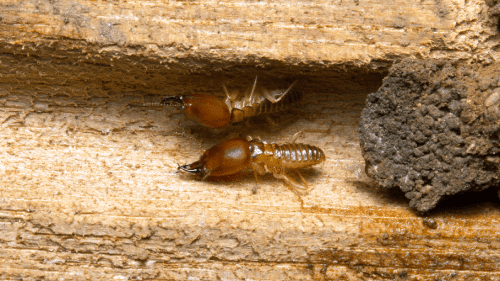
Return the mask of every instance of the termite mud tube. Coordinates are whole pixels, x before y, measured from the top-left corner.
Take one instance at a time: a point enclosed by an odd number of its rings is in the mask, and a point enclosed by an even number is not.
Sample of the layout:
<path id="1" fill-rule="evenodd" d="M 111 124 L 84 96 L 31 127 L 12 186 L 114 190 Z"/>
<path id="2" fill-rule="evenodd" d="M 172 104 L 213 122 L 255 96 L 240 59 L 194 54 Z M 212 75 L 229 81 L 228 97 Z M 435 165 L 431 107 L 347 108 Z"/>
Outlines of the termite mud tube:
<path id="1" fill-rule="evenodd" d="M 388 188 L 399 187 L 410 201 L 410 205 L 423 213 L 434 208 L 441 198 L 465 191 L 480 191 L 492 186 L 498 188 L 500 181 L 500 80 L 500 64 L 482 65 L 445 61 L 427 60 L 416 61 L 408 60 L 394 65 L 378 91 L 368 95 L 366 107 L 363 111 L 359 130 L 362 153 L 366 163 L 366 173 L 382 186 Z"/>

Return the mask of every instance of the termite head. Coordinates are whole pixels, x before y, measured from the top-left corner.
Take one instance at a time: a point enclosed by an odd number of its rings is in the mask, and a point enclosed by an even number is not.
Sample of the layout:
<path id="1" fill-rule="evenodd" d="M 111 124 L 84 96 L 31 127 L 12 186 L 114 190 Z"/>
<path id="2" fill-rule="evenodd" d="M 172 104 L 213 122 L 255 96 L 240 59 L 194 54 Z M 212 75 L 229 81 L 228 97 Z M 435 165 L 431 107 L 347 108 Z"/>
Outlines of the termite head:
<path id="1" fill-rule="evenodd" d="M 232 120 L 228 106 L 221 100 L 213 96 L 202 94 L 192 94 L 194 95 L 178 96 L 170 96 L 163 99 L 161 104 L 171 106 L 178 107 L 182 109 L 187 118 L 201 125 L 213 128 L 222 128 L 228 126 Z"/>
<path id="2" fill-rule="evenodd" d="M 218 145 L 215 146 L 204 152 L 200 159 L 194 163 L 181 166 L 179 165 L 178 169 L 197 175 L 204 179 L 210 176 L 217 177 L 235 174 L 246 168 L 249 168 L 251 164 L 251 157 L 249 147 L 249 142 L 242 138 L 237 137 L 232 139 L 227 140 Z"/>

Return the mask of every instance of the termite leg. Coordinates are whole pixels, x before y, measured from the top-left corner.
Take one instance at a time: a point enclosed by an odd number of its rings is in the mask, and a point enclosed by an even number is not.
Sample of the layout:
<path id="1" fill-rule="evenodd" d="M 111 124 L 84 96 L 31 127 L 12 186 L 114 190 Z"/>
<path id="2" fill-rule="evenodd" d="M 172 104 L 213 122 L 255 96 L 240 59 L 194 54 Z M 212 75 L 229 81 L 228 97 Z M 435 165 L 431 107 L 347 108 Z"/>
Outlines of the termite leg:
<path id="1" fill-rule="evenodd" d="M 267 99 L 273 103 L 276 103 L 280 101 L 291 89 L 297 82 L 299 80 L 296 80 L 282 93 L 277 97 L 273 96 L 268 90 L 264 89 L 262 91 L 264 95 L 266 98 Z"/>
<path id="2" fill-rule="evenodd" d="M 256 184 L 252 190 L 252 193 L 255 194 L 257 193 L 257 190 L 259 183 L 258 175 L 256 170 L 254 169 L 253 171 L 254 177 L 256 181 Z"/>
<path id="3" fill-rule="evenodd" d="M 228 90 L 224 82 L 223 87 L 223 88 L 228 99 L 231 100 L 231 98 Z"/>
<path id="4" fill-rule="evenodd" d="M 297 170 L 296 172 L 299 176 L 304 185 L 307 189 L 309 188 L 306 181 L 300 172 L 300 171 Z"/>
<path id="5" fill-rule="evenodd" d="M 225 84 L 223 84 L 223 88 L 227 98 L 226 100 L 233 101 L 237 99 L 239 95 L 239 92 L 237 91 L 236 90 L 234 94 L 230 94 L 230 93 Z"/>
<path id="6" fill-rule="evenodd" d="M 301 134 L 302 132 L 303 131 L 299 131 L 297 132 L 290 138 L 289 143 L 295 143 L 295 142 Z"/>
<path id="7" fill-rule="evenodd" d="M 213 169 L 208 169 L 204 171 L 203 172 L 205 173 L 201 179 L 201 180 L 205 180 L 208 176 L 209 177 Z"/>
<path id="8" fill-rule="evenodd" d="M 308 193 L 308 187 L 300 183 L 295 180 L 284 174 L 273 173 L 274 177 L 279 178 L 277 179 L 282 179 L 286 182 L 289 187 L 294 193 L 300 197 L 300 196 L 307 195 Z"/>
<path id="9" fill-rule="evenodd" d="M 260 137 L 261 136 L 256 136 L 254 137 L 247 135 L 246 138 L 247 141 L 250 141 L 255 139 L 256 140 L 262 141 Z M 263 174 L 262 172 L 261 174 Z"/>
<path id="10" fill-rule="evenodd" d="M 252 163 L 253 173 L 256 181 L 256 185 L 255 186 L 252 190 L 253 194 L 256 194 L 259 183 L 258 175 L 264 175 L 266 172 L 264 167 L 263 166 L 256 163 Z"/>
<path id="11" fill-rule="evenodd" d="M 303 207 L 303 201 L 301 196 L 306 195 L 307 195 L 307 190 L 303 191 L 303 192 L 298 190 L 300 189 L 304 189 L 299 183 L 285 175 L 286 174 L 281 174 L 273 173 L 273 174 L 276 178 L 283 179 L 286 183 L 286 184 L 289 188 L 298 198 L 300 202 L 302 207 Z"/>
<path id="12" fill-rule="evenodd" d="M 255 90 L 257 81 L 257 76 L 256 76 L 252 89 L 249 99 L 249 102 L 253 101 L 252 100 L 253 94 Z"/>

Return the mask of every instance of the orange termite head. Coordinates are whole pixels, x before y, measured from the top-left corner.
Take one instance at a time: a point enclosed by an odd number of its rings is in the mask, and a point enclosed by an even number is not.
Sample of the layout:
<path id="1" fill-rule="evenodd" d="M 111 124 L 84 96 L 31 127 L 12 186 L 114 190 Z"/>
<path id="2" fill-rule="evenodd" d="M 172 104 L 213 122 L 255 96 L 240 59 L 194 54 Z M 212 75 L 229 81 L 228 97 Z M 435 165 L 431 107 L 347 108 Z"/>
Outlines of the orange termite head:
<path id="1" fill-rule="evenodd" d="M 179 165 L 178 169 L 198 175 L 203 179 L 210 176 L 217 177 L 235 174 L 251 166 L 251 155 L 248 141 L 242 138 L 237 137 L 225 141 L 220 144 L 215 146 L 204 152 L 200 159 L 194 163 L 181 166 Z"/>
<path id="2" fill-rule="evenodd" d="M 179 107 L 183 110 L 187 118 L 201 125 L 213 128 L 222 128 L 228 126 L 231 122 L 231 115 L 228 106 L 221 100 L 213 96 L 202 94 L 192 94 L 194 95 L 178 96 L 170 96 L 163 99 L 161 104 Z"/>

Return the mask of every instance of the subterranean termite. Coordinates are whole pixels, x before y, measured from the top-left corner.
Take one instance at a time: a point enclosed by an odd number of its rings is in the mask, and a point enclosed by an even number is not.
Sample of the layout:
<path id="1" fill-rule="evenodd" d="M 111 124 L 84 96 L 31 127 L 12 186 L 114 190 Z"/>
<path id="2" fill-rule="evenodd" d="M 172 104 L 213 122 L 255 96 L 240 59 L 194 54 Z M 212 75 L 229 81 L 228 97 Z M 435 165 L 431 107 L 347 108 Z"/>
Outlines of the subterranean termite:
<path id="1" fill-rule="evenodd" d="M 299 143 L 294 143 L 301 132 L 298 132 L 291 138 L 289 143 L 282 144 L 268 143 L 259 139 L 253 139 L 249 137 L 246 139 L 238 137 L 227 140 L 205 151 L 199 160 L 191 164 L 183 165 L 179 165 L 178 169 L 198 175 L 203 179 L 210 177 L 218 177 L 232 175 L 237 173 L 247 168 L 252 168 L 255 179 L 258 184 L 258 175 L 263 175 L 267 172 L 272 173 L 276 178 L 284 180 L 288 187 L 299 197 L 308 193 L 308 186 L 304 178 L 299 171 L 295 171 L 301 179 L 301 183 L 297 181 L 288 175 L 287 171 L 291 169 L 307 168 L 325 161 L 325 155 L 322 149 L 311 145 Z"/>
<path id="2" fill-rule="evenodd" d="M 286 90 L 280 89 L 270 91 L 263 87 L 257 87 L 257 76 L 252 87 L 247 89 L 244 93 L 243 98 L 239 99 L 240 93 L 237 91 L 229 92 L 224 84 L 223 87 L 227 98 L 223 101 L 216 97 L 204 94 L 197 94 L 178 96 L 169 96 L 163 99 L 160 104 L 178 107 L 182 109 L 187 118 L 201 125 L 213 128 L 222 128 L 234 123 L 242 122 L 245 118 L 268 113 L 275 113 L 289 108 L 291 104 L 295 103 L 301 99 L 301 94 L 298 92 L 291 92 L 294 94 L 288 94 L 293 86 L 297 81 L 291 84 Z"/>

